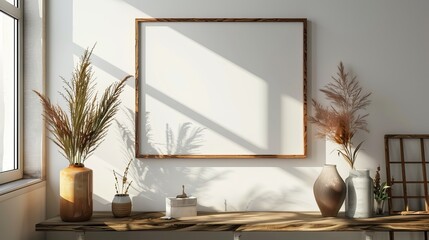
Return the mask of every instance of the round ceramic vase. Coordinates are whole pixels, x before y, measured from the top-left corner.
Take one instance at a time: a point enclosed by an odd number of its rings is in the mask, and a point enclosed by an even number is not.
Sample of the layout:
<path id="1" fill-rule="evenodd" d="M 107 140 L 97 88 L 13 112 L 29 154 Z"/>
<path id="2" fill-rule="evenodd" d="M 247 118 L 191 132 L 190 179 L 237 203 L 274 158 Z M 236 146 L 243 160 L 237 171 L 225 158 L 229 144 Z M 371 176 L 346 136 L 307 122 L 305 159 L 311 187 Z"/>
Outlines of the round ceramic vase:
<path id="1" fill-rule="evenodd" d="M 131 212 L 132 206 L 131 200 L 128 194 L 116 194 L 114 197 L 113 201 L 112 199 L 112 212 L 115 218 L 116 217 L 125 217 L 130 216 Z"/>
<path id="2" fill-rule="evenodd" d="M 372 216 L 373 212 L 374 201 L 373 194 L 373 181 L 369 174 L 369 169 L 364 169 L 362 170 L 350 170 L 349 176 L 346 180 L 347 192 L 345 203 L 346 216 L 350 218 L 368 218 Z"/>
<path id="3" fill-rule="evenodd" d="M 325 164 L 320 174 L 314 184 L 313 189 L 314 195 L 318 206 L 321 212 L 322 216 L 327 217 L 336 217 L 344 201 L 346 193 L 346 187 L 344 182 L 337 170 L 336 165 Z"/>
<path id="4" fill-rule="evenodd" d="M 93 187 L 93 173 L 91 169 L 87 168 L 82 164 L 72 164 L 60 171 L 60 216 L 63 221 L 68 222 L 88 221 L 91 217 L 93 212 L 93 203 L 92 199 Z"/>

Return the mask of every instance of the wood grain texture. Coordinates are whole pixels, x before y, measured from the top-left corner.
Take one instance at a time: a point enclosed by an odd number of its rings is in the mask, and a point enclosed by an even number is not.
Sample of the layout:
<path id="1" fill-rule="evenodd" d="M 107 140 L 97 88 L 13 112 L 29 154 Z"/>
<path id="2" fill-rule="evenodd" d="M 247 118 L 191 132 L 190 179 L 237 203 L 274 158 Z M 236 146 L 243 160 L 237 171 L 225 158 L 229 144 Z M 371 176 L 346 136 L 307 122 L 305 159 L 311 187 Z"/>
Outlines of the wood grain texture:
<path id="1" fill-rule="evenodd" d="M 429 139 L 429 134 L 386 134 L 385 137 L 385 139 Z"/>
<path id="2" fill-rule="evenodd" d="M 428 184 L 427 174 L 426 165 L 425 148 L 424 139 L 420 139 L 420 148 L 421 152 L 422 168 L 423 182 L 425 197 L 425 211 L 429 211 L 429 207 L 428 203 L 429 203 Z M 426 232 L 425 233 L 426 235 Z"/>
<path id="3" fill-rule="evenodd" d="M 342 216 L 336 217 L 322 217 L 319 212 L 236 212 L 214 213 L 205 213 L 199 212 L 198 216 L 167 220 L 164 220 L 159 217 L 165 216 L 163 212 L 151 212 L 135 213 L 126 218 L 114 218 L 110 212 L 95 212 L 91 220 L 84 222 L 62 222 L 59 217 L 53 218 L 40 223 L 36 224 L 36 231 L 237 231 L 248 232 L 255 231 L 259 232 L 274 231 L 278 232 L 299 231 L 303 231 L 307 232 L 312 231 L 429 231 L 429 219 L 427 215 L 395 215 L 361 219 L 349 219 Z"/>
<path id="4" fill-rule="evenodd" d="M 301 155 L 277 155 L 273 154 L 263 155 L 260 154 L 256 155 L 214 155 L 216 154 L 210 155 L 200 155 L 194 154 L 196 155 L 180 154 L 174 155 L 162 154 L 164 155 L 158 154 L 139 154 L 135 156 L 138 158 L 147 158 L 168 159 L 178 158 L 185 159 L 207 159 L 205 158 L 214 159 L 223 159 L 227 158 L 227 159 L 231 158 L 238 159 L 244 159 L 265 158 L 278 158 L 297 159 L 301 159 L 306 157 L 306 155 L 305 154 Z"/>
<path id="5" fill-rule="evenodd" d="M 305 18 L 136 18 L 136 22 L 301 22 L 306 23 L 307 19 Z"/>
<path id="6" fill-rule="evenodd" d="M 405 166 L 405 165 L 404 146 L 402 137 L 399 139 L 400 143 L 400 153 L 401 167 L 401 174 L 403 182 L 402 187 L 404 204 L 405 208 L 405 211 L 409 212 L 409 204 L 408 197 L 407 186 L 406 182 L 407 182 Z M 391 197 L 393 197 L 392 195 Z"/>

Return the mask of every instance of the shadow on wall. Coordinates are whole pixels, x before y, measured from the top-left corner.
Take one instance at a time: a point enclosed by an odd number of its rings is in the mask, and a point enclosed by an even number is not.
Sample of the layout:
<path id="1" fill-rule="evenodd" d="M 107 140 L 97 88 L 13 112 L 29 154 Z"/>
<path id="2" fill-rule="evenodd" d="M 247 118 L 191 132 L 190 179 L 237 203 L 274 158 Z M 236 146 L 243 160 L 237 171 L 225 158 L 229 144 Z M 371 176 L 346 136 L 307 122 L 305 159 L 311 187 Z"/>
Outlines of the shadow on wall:
<path id="1" fill-rule="evenodd" d="M 197 192 L 203 194 L 201 200 L 210 205 L 215 207 L 217 211 L 267 211 L 316 210 L 315 201 L 311 190 L 318 171 L 317 169 L 310 169 L 271 167 L 264 166 L 264 161 L 259 160 L 257 165 L 234 167 L 212 167 L 212 171 L 223 177 L 211 181 L 207 181 Z"/>
<path id="2" fill-rule="evenodd" d="M 151 127 L 149 118 L 150 114 L 146 111 L 144 125 L 145 132 L 145 136 L 143 136 L 143 152 L 150 154 L 158 155 L 162 158 L 162 155 L 179 155 L 194 154 L 198 152 L 198 148 L 201 147 L 204 141 L 203 134 L 204 128 L 198 127 L 192 127 L 193 123 L 187 122 L 178 125 L 177 136 L 173 129 L 167 123 L 165 129 L 165 143 L 159 143 L 153 142 L 152 137 Z"/>
<path id="3" fill-rule="evenodd" d="M 135 209 L 150 210 L 165 210 L 159 209 L 159 202 L 164 202 L 166 197 L 174 196 L 180 193 L 181 185 L 185 185 L 188 193 L 193 193 L 205 183 L 204 177 L 209 169 L 203 169 L 195 179 L 189 179 L 186 167 L 178 167 L 174 166 L 168 167 L 162 165 L 162 160 L 156 160 L 158 164 L 145 164 L 144 160 L 138 159 L 132 162 L 129 173 L 134 181 L 132 186 L 139 194 L 133 198 L 133 202 Z M 150 142 L 150 126 L 148 120 L 146 123 L 146 142 L 142 144 L 160 155 L 165 154 L 188 154 L 193 152 L 201 145 L 203 128 L 193 128 L 189 123 L 185 123 L 179 126 L 177 137 L 172 129 L 166 125 L 166 144 Z M 134 135 L 134 129 L 129 129 L 126 124 L 122 124 L 116 121 L 120 133 L 122 145 L 122 152 L 126 159 L 133 159 L 135 154 Z M 130 108 L 123 111 L 130 126 L 134 126 L 134 113 Z M 205 206 L 199 205 L 199 211 L 213 211 L 214 209 Z"/>
<path id="4" fill-rule="evenodd" d="M 243 200 L 234 206 L 232 203 L 230 207 L 225 199 L 225 211 L 265 211 L 268 209 L 271 211 L 284 211 L 284 205 L 293 205 L 294 201 L 289 199 L 290 196 L 295 194 L 300 191 L 296 185 L 293 190 L 282 189 L 281 192 L 275 192 L 271 190 L 264 190 L 257 187 L 250 188 L 247 192 L 242 198 Z"/>
<path id="5" fill-rule="evenodd" d="M 267 167 L 266 161 L 258 159 L 252 160 L 248 167 L 239 162 L 228 159 L 217 159 L 213 161 L 200 161 L 196 159 L 187 160 L 183 159 L 137 159 L 131 163 L 129 174 L 134 181 L 132 185 L 133 191 L 138 193 L 133 199 L 134 209 L 152 211 L 163 211 L 165 198 L 175 196 L 181 192 L 181 185 L 186 185 L 186 192 L 201 199 L 198 206 L 198 211 L 232 211 L 281 210 L 290 209 L 298 204 L 303 208 L 310 206 L 313 200 L 309 199 L 302 200 L 303 189 L 311 189 L 314 181 L 318 174 L 315 169 L 311 171 L 298 168 Z M 145 139 L 149 140 L 142 144 L 161 154 L 165 153 L 169 154 L 177 152 L 186 153 L 196 151 L 203 138 L 203 129 L 195 128 L 188 124 L 181 124 L 176 135 L 170 127 L 166 128 L 166 143 L 150 143 L 150 124 L 147 120 Z M 134 130 L 127 126 L 134 128 L 134 112 L 130 109 L 126 109 L 122 111 L 126 119 L 124 123 L 116 122 L 118 128 L 124 159 L 134 159 L 135 150 L 134 137 Z M 244 183 L 251 187 L 243 187 Z M 103 205 L 110 204 L 103 201 Z"/>

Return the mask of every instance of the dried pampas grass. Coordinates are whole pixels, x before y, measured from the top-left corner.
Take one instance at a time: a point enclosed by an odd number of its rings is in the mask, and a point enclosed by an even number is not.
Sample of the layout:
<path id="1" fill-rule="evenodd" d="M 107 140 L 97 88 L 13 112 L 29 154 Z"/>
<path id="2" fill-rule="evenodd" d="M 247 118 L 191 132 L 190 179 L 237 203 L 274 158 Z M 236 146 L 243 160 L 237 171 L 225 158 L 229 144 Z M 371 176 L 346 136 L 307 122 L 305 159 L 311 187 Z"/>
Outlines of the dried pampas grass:
<path id="1" fill-rule="evenodd" d="M 350 73 L 346 72 L 343 64 L 341 61 L 338 67 L 338 72 L 336 77 L 331 77 L 334 81 L 328 84 L 320 91 L 324 93 L 326 97 L 330 102 L 330 106 L 324 106 L 313 99 L 312 102 L 314 109 L 314 115 L 309 117 L 309 121 L 313 123 L 318 128 L 317 137 L 325 138 L 340 145 L 340 149 L 338 149 L 338 154 L 342 156 L 353 169 L 357 154 L 363 143 L 362 141 L 354 148 L 352 140 L 356 133 L 360 130 L 368 132 L 366 118 L 369 114 L 360 114 L 370 103 L 369 97 L 372 93 L 364 93 L 355 76 L 351 76 Z"/>

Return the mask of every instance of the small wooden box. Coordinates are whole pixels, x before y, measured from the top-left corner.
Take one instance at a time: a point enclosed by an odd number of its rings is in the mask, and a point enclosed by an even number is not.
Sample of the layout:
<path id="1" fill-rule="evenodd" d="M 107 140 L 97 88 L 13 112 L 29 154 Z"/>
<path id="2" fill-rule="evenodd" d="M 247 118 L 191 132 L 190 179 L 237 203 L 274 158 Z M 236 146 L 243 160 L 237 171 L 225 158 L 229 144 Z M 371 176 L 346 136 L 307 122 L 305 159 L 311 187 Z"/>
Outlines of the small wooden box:
<path id="1" fill-rule="evenodd" d="M 166 217 L 176 218 L 183 217 L 196 216 L 197 214 L 197 198 L 195 197 L 181 198 L 170 197 L 166 198 Z"/>

